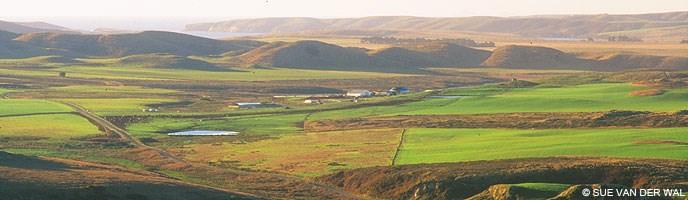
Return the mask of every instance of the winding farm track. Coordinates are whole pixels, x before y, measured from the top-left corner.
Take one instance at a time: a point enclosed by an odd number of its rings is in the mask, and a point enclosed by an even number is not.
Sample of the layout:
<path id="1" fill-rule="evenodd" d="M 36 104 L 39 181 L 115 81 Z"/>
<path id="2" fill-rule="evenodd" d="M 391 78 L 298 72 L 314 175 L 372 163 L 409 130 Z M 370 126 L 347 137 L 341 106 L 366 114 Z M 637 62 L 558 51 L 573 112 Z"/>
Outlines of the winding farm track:
<path id="1" fill-rule="evenodd" d="M 107 131 L 111 131 L 117 134 L 122 138 L 125 139 L 133 145 L 137 147 L 143 147 L 157 152 L 163 156 L 178 162 L 199 167 L 212 168 L 209 166 L 201 165 L 190 163 L 182 159 L 157 148 L 145 145 L 137 139 L 130 135 L 124 130 L 118 127 L 106 120 L 73 103 L 61 101 L 56 101 L 72 108 L 80 115 L 92 122 L 95 125 L 102 128 Z M 261 172 L 253 172 L 220 168 L 216 168 L 239 174 L 241 174 L 269 176 L 297 181 L 304 182 L 316 187 L 336 193 L 346 198 L 353 199 L 365 199 L 338 189 L 311 181 L 287 175 Z M 257 196 L 240 192 L 230 191 L 230 192 L 252 196 Z"/>

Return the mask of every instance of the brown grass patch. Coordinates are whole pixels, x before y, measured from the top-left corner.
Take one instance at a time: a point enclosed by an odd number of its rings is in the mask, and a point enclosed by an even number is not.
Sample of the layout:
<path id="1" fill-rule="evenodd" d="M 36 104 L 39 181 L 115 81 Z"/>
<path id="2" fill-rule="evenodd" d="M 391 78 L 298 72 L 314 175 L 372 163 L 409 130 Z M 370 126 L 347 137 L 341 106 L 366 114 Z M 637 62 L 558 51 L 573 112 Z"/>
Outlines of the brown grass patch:
<path id="1" fill-rule="evenodd" d="M 687 142 L 683 142 L 666 140 L 642 140 L 644 141 L 639 141 L 632 144 L 657 144 L 674 145 L 688 145 L 688 143 Z"/>
<path id="2" fill-rule="evenodd" d="M 362 167 L 389 165 L 399 139 L 401 131 L 397 129 L 382 129 L 378 130 L 360 130 L 329 132 L 324 132 L 287 135 L 276 138 L 241 144 L 225 143 L 220 145 L 204 144 L 194 144 L 181 147 L 191 153 L 185 155 L 186 158 L 194 162 L 204 163 L 233 168 L 247 168 L 253 170 L 265 170 L 283 173 L 311 176 L 347 169 L 352 169 Z"/>
<path id="3" fill-rule="evenodd" d="M 651 89 L 647 90 L 643 90 L 635 91 L 629 93 L 628 96 L 635 96 L 639 97 L 654 96 L 658 96 L 664 94 L 666 91 L 662 89 Z"/>

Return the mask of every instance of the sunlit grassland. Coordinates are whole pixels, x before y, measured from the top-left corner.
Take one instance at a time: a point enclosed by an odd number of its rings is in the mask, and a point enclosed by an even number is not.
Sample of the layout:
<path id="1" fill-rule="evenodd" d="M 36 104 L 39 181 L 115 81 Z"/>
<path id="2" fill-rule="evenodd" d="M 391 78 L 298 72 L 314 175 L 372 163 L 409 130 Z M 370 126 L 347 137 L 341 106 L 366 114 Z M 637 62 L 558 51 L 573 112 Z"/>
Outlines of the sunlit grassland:
<path id="1" fill-rule="evenodd" d="M 105 114 L 111 112 L 142 112 L 142 109 L 151 108 L 146 105 L 153 104 L 159 104 L 164 103 L 177 102 L 177 100 L 171 99 L 158 99 L 152 98 L 148 99 L 142 98 L 120 98 L 116 99 L 61 99 L 64 101 L 76 104 L 84 108 L 94 112 L 101 113 Z"/>
<path id="2" fill-rule="evenodd" d="M 39 68 L 6 68 L 0 69 L 0 73 L 9 75 L 32 76 L 57 76 L 59 72 L 67 72 L 68 77 L 111 79 L 130 80 L 216 80 L 239 81 L 289 80 L 318 79 L 340 79 L 373 78 L 404 76 L 410 76 L 405 74 L 382 73 L 372 72 L 339 71 L 311 70 L 265 67 L 261 68 L 239 68 L 227 69 L 227 71 L 209 71 L 185 69 L 170 69 L 146 68 L 135 66 L 95 66 L 87 64 L 81 64 L 79 65 L 67 65 Z M 93 62 L 90 58 L 88 62 Z"/>
<path id="3" fill-rule="evenodd" d="M 620 157 L 688 159 L 688 150 L 684 145 L 660 142 L 645 144 L 639 144 L 643 141 L 661 141 L 688 142 L 688 128 L 657 128 L 653 129 L 568 129 L 546 130 L 515 130 L 493 129 L 409 129 L 397 162 L 405 164 L 454 162 L 480 160 L 535 157 L 560 156 L 597 156 Z"/>
<path id="4" fill-rule="evenodd" d="M 686 52 L 688 52 L 688 45 L 681 44 L 677 41 L 663 42 L 614 42 L 599 41 L 593 42 L 576 41 L 572 42 L 566 41 L 553 41 L 535 40 L 537 41 L 513 42 L 497 42 L 497 47 L 501 46 L 510 45 L 539 46 L 554 48 L 565 52 L 574 53 L 586 52 L 590 53 L 595 52 L 633 52 L 643 54 L 663 56 L 679 56 L 686 57 Z M 492 50 L 495 48 L 490 48 L 486 50 Z"/>
<path id="5" fill-rule="evenodd" d="M 623 83 L 610 83 L 608 84 L 592 84 L 560 88 L 513 89 L 503 93 L 491 96 L 479 96 L 472 98 L 457 99 L 445 106 L 439 106 L 429 109 L 404 112 L 404 114 L 458 114 L 491 113 L 534 112 L 583 112 L 613 110 L 637 110 L 660 111 L 676 111 L 688 108 L 688 89 L 671 89 L 663 95 L 646 97 L 629 96 L 629 92 L 647 89 L 642 87 L 631 86 Z M 452 95 L 460 95 L 465 94 L 460 90 Z"/>
<path id="6" fill-rule="evenodd" d="M 274 171 L 302 176 L 316 176 L 340 170 L 360 168 L 364 167 L 389 165 L 396 149 L 401 130 L 391 129 L 381 129 L 379 130 L 364 130 L 329 132 L 308 133 L 298 134 L 282 135 L 274 139 L 267 139 L 249 143 L 191 144 L 182 146 L 185 151 L 191 150 L 195 153 L 186 154 L 186 158 L 196 162 L 230 163 L 243 168 Z"/>
<path id="7" fill-rule="evenodd" d="M 677 111 L 688 108 L 688 89 L 668 89 L 663 95 L 645 97 L 629 96 L 628 93 L 639 90 L 644 90 L 648 88 L 634 86 L 624 83 L 602 83 L 556 88 L 527 88 L 505 89 L 492 87 L 462 88 L 446 90 L 441 95 L 461 95 L 472 96 L 468 98 L 444 99 L 430 99 L 398 105 L 373 107 L 316 113 L 308 119 L 315 119 L 338 118 L 404 114 L 415 115 L 442 114 L 473 114 L 496 113 L 539 112 L 585 112 L 615 110 Z"/>
<path id="8" fill-rule="evenodd" d="M 77 115 L 71 114 L 51 114 L 47 115 L 38 115 L 11 117 L 0 117 L 0 136 L 5 137 L 35 137 L 60 140 L 92 135 L 99 134 L 101 133 L 96 126 L 92 125 L 88 120 Z"/>
<path id="9" fill-rule="evenodd" d="M 172 93 L 176 91 L 172 90 L 163 89 L 155 88 L 146 88 L 138 86 L 107 86 L 85 85 L 73 85 L 69 86 L 57 87 L 50 88 L 51 91 L 68 92 L 78 92 L 101 93 L 128 93 L 157 94 Z"/>
<path id="10" fill-rule="evenodd" d="M 229 117 L 218 119 L 201 119 L 157 118 L 132 124 L 127 127 L 128 132 L 138 138 L 150 138 L 155 141 L 147 144 L 164 148 L 172 152 L 181 152 L 184 157 L 195 162 L 206 163 L 230 163 L 236 167 L 276 171 L 303 176 L 310 176 L 319 175 L 339 170 L 371 166 L 386 165 L 390 163 L 400 136 L 401 130 L 395 129 L 365 130 L 312 133 L 304 133 L 299 125 L 307 114 L 293 114 L 289 115 L 263 115 L 239 117 Z M 188 130 L 206 130 L 237 131 L 241 132 L 240 136 L 166 136 L 167 132 Z M 255 137 L 263 139 L 250 139 Z"/>
<path id="11" fill-rule="evenodd" d="M 22 99 L 0 99 L 0 116 L 7 115 L 18 115 L 36 113 L 44 113 L 67 112 L 72 111 L 72 109 L 68 107 L 55 102 L 48 101 L 44 100 Z"/>
<path id="12" fill-rule="evenodd" d="M 679 26 L 660 27 L 650 28 L 646 28 L 634 29 L 628 30 L 618 31 L 604 32 L 598 34 L 600 35 L 607 35 L 611 36 L 628 34 L 639 33 L 655 30 L 662 30 L 677 29 L 688 28 L 688 25 L 679 25 Z"/>

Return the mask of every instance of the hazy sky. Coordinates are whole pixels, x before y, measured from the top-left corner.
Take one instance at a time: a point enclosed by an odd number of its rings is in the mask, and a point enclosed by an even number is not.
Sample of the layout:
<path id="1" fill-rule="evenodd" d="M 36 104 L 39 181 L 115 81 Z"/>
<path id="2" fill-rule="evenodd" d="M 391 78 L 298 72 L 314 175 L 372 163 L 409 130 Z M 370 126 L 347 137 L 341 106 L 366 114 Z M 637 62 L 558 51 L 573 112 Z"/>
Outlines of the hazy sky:
<path id="1" fill-rule="evenodd" d="M 90 30 L 103 27 L 133 30 L 182 30 L 185 24 L 204 22 L 214 22 L 240 18 L 281 17 L 316 17 L 323 18 L 392 15 L 439 17 L 488 16 L 517 16 L 547 14 L 624 14 L 681 11 L 688 11 L 688 0 L 266 0 L 66 0 L 3 0 L 0 10 L 0 20 L 11 21 L 43 21 L 77 29 Z"/>
<path id="2" fill-rule="evenodd" d="M 545 14 L 551 14 L 644 13 L 688 10 L 688 0 L 266 0 L 87 0 L 4 0 L 0 9 L 0 16 L 27 17 L 47 16 L 58 17 L 76 16 L 167 17 L 171 16 L 184 17 L 190 16 L 203 17 L 249 18 L 256 17 L 291 17 L 295 16 L 318 17 L 352 17 L 382 15 L 403 15 L 449 17 L 470 16 L 511 16 Z"/>

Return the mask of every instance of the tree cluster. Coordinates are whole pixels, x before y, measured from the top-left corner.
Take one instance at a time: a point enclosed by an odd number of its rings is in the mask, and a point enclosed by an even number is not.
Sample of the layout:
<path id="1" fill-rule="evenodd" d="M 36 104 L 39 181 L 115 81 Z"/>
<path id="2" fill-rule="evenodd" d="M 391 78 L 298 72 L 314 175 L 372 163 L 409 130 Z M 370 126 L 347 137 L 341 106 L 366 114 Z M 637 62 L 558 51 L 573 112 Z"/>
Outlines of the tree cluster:
<path id="1" fill-rule="evenodd" d="M 639 38 L 635 37 L 631 37 L 623 35 L 621 36 L 612 36 L 608 38 L 608 41 L 611 42 L 643 42 L 643 40 Z"/>
<path id="2" fill-rule="evenodd" d="M 453 38 L 429 39 L 425 38 L 404 38 L 386 37 L 382 37 L 376 36 L 372 37 L 362 38 L 360 42 L 366 44 L 396 44 L 394 45 L 403 44 L 414 44 L 418 43 L 439 42 L 443 42 L 472 47 L 494 47 L 495 43 L 490 41 L 484 42 L 477 42 L 473 40 L 469 39 Z"/>

